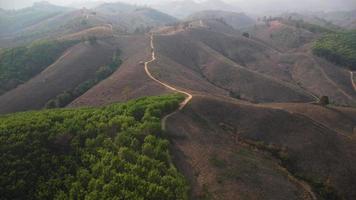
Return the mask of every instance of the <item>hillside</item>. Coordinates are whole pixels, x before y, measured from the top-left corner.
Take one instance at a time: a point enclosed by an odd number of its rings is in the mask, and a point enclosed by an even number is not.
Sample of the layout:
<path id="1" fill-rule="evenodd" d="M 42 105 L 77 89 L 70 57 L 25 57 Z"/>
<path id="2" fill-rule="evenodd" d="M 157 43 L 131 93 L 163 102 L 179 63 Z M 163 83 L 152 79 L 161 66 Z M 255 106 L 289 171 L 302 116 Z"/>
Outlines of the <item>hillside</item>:
<path id="1" fill-rule="evenodd" d="M 113 71 L 104 66 L 106 66 L 113 62 L 113 56 L 118 47 L 115 45 L 115 41 L 108 42 L 108 41 L 99 40 L 92 44 L 89 42 L 82 42 L 72 47 L 59 59 L 40 73 L 17 87 L 0 96 L 0 113 L 5 113 L 30 110 L 43 108 L 47 103 L 47 102 L 56 98 L 60 98 L 58 95 L 62 96 L 64 103 L 59 103 L 60 106 L 66 105 L 74 99 L 69 96 L 68 98 L 68 93 L 79 93 L 75 90 L 85 91 L 97 83 L 101 76 L 108 77 Z"/>
<path id="2" fill-rule="evenodd" d="M 222 19 L 222 20 L 236 29 L 240 29 L 248 27 L 255 25 L 255 21 L 254 20 L 243 13 L 238 13 L 225 11 L 215 10 L 206 10 L 208 11 L 203 11 L 195 13 L 187 17 L 187 20 L 196 20 L 205 19 L 203 20 L 212 19 Z"/>
<path id="3" fill-rule="evenodd" d="M 172 158 L 169 149 L 169 142 L 165 139 L 160 127 L 160 118 L 176 109 L 183 97 L 176 95 L 156 97 L 149 97 L 136 100 L 123 104 L 116 104 L 100 108 L 64 109 L 45 111 L 19 113 L 0 117 L 0 148 L 1 156 L 0 189 L 3 199 L 113 199 L 117 198 L 130 199 L 187 199 L 187 186 L 183 176 L 179 174 L 172 162 Z"/>
<path id="4" fill-rule="evenodd" d="M 356 200 L 356 78 L 353 66 L 354 31 L 346 31 L 315 13 L 309 15 L 288 13 L 282 16 L 260 17 L 255 21 L 224 1 L 199 1 L 185 0 L 165 3 L 167 13 L 187 19 L 182 21 L 149 7 L 118 3 L 93 3 L 94 7 L 69 10 L 37 21 L 18 32 L 5 37 L 0 36 L 0 88 L 11 85 L 0 93 L 0 199 L 155 199 L 234 200 L 239 199 L 270 200 Z"/>
<path id="5" fill-rule="evenodd" d="M 293 104 L 258 105 L 219 97 L 212 97 L 205 95 L 195 95 L 192 101 L 185 110 L 171 117 L 167 122 L 167 130 L 173 139 L 178 165 L 190 180 L 193 192 L 193 199 L 206 198 L 231 200 L 240 198 L 253 199 L 355 199 L 354 185 L 356 168 L 354 164 L 355 160 L 354 152 L 356 147 L 354 142 L 356 109 L 341 109 L 334 107 L 323 107 L 316 105 L 299 103 Z"/>
<path id="6" fill-rule="evenodd" d="M 0 36 L 9 36 L 13 34 L 17 33 L 23 30 L 28 27 L 38 23 L 44 20 L 61 14 L 71 10 L 68 8 L 52 5 L 46 2 L 39 2 L 41 3 L 36 3 L 31 7 L 13 11 L 4 10 L 0 10 Z"/>
<path id="7" fill-rule="evenodd" d="M 173 16 L 178 18 L 183 19 L 194 13 L 206 10 L 219 10 L 224 11 L 239 12 L 242 10 L 236 6 L 228 4 L 223 1 L 219 0 L 209 0 L 201 1 L 197 2 L 192 0 L 174 0 L 176 1 L 163 2 L 152 6 L 156 9 Z"/>
<path id="8" fill-rule="evenodd" d="M 356 70 L 356 31 L 351 31 L 349 32 L 345 32 L 330 34 L 324 36 L 316 41 L 313 47 L 313 53 L 330 61 L 339 65 L 343 66 L 352 70 Z"/>
<path id="9" fill-rule="evenodd" d="M 20 84 L 25 82 L 42 71 L 56 60 L 70 47 L 79 42 L 71 39 L 66 41 L 42 41 L 36 42 L 31 45 L 8 49 L 4 50 L 1 54 L 0 59 L 0 95 L 14 88 Z"/>
<path id="10" fill-rule="evenodd" d="M 110 25 L 112 29 L 116 34 L 139 33 L 147 32 L 150 28 L 176 22 L 175 18 L 153 9 L 144 7 L 139 7 L 127 4 L 119 3 L 104 3 L 92 9 L 88 9 L 84 8 L 80 9 L 75 9 L 44 18 L 23 28 L 14 34 L 4 37 L 0 37 L 0 47 L 13 47 L 30 43 L 35 40 L 47 38 L 56 38 L 61 37 L 64 35 L 75 34 L 82 31 L 97 27 L 101 27 Z"/>

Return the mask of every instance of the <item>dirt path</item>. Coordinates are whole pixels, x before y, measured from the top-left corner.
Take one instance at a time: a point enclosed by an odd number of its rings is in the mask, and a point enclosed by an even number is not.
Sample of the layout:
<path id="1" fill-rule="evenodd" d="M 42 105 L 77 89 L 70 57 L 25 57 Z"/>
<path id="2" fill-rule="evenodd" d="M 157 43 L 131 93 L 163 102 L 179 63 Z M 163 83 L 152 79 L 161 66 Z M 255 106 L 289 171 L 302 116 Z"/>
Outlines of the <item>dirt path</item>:
<path id="1" fill-rule="evenodd" d="M 354 90 L 356 91 L 356 83 L 354 81 L 354 72 L 352 71 L 350 71 L 350 76 L 352 85 Z"/>
<path id="2" fill-rule="evenodd" d="M 150 44 L 152 55 L 151 60 L 145 62 L 144 65 L 145 71 L 149 78 L 161 85 L 171 90 L 182 94 L 186 96 L 185 100 L 181 103 L 179 109 L 176 111 L 165 116 L 162 120 L 162 126 L 163 130 L 166 130 L 166 120 L 171 116 L 177 112 L 181 110 L 189 103 L 193 96 L 193 95 L 189 93 L 182 90 L 176 88 L 157 79 L 153 76 L 149 70 L 149 69 L 148 65 L 156 60 L 154 46 L 153 39 L 153 35 L 151 35 L 150 38 Z"/>

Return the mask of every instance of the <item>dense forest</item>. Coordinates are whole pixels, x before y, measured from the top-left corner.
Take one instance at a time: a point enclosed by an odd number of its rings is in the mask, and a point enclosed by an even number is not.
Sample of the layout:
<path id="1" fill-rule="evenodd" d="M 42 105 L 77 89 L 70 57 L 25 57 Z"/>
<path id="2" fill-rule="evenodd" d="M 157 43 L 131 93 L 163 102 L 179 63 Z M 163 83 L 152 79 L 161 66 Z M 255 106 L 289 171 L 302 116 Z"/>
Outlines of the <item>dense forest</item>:
<path id="1" fill-rule="evenodd" d="M 349 32 L 344 32 L 328 34 L 316 41 L 313 47 L 313 53 L 330 61 L 336 64 L 341 65 L 348 68 L 352 70 L 356 70 L 356 31 L 347 31 Z"/>
<path id="2" fill-rule="evenodd" d="M 1 199 L 55 199 L 59 200 L 70 199 L 115 199 L 150 200 L 187 199 L 187 184 L 184 178 L 174 166 L 168 148 L 169 142 L 164 138 L 164 134 L 161 130 L 160 118 L 166 114 L 175 110 L 183 99 L 181 95 L 171 95 L 155 97 L 147 97 L 121 104 L 115 104 L 100 108 L 58 109 L 19 113 L 0 116 L 0 155 L 1 159 L 0 168 L 0 189 Z"/>
<path id="3" fill-rule="evenodd" d="M 45 108 L 57 108 L 64 107 L 74 100 L 75 99 L 83 94 L 98 83 L 103 80 L 110 76 L 113 72 L 115 72 L 122 62 L 120 55 L 121 54 L 120 49 L 117 49 L 114 53 L 110 64 L 103 66 L 102 66 L 96 71 L 95 76 L 94 78 L 86 80 L 73 89 L 69 91 L 65 91 L 58 95 L 54 98 L 50 100 L 46 103 Z"/>
<path id="4" fill-rule="evenodd" d="M 65 50 L 79 41 L 70 41 L 44 40 L 32 43 L 31 45 L 12 48 L 3 50 L 0 55 L 0 95 L 5 92 L 28 80 L 35 75 L 39 73 L 44 69 L 55 61 Z"/>

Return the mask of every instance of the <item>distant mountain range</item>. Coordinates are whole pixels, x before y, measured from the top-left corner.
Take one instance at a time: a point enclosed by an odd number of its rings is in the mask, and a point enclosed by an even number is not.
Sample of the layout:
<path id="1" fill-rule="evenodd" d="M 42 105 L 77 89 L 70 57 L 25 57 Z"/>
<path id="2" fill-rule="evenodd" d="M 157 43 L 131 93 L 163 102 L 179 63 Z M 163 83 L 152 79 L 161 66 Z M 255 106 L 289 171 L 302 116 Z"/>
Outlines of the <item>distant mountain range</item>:
<path id="1" fill-rule="evenodd" d="M 156 4 L 158 5 L 153 5 L 153 7 L 166 13 L 176 17 L 179 18 L 184 18 L 196 12 L 202 11 L 205 10 L 219 10 L 226 11 L 241 12 L 242 10 L 237 6 L 231 5 L 220 0 L 208 0 L 200 2 L 198 2 L 191 0 L 173 0 L 175 1 L 170 1 L 166 3 Z"/>

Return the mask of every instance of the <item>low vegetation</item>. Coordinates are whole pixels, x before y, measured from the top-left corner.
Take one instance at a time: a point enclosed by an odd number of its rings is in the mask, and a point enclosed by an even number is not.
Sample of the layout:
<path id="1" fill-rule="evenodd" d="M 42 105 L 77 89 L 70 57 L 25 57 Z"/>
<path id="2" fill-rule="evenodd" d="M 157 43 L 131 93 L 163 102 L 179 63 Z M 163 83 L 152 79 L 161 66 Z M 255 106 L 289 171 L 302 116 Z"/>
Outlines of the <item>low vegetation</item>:
<path id="1" fill-rule="evenodd" d="M 108 65 L 103 66 L 98 69 L 95 74 L 95 78 L 87 80 L 80 84 L 72 90 L 68 91 L 64 91 L 64 92 L 58 95 L 53 99 L 50 100 L 46 103 L 45 108 L 57 108 L 64 107 L 74 100 L 75 99 L 83 94 L 98 83 L 108 77 L 117 70 L 117 68 L 121 65 L 122 61 L 120 58 L 120 50 L 118 49 L 114 52 L 111 63 Z"/>
<path id="2" fill-rule="evenodd" d="M 280 165 L 286 169 L 295 177 L 301 180 L 305 181 L 312 186 L 314 191 L 321 199 L 326 200 L 334 200 L 343 199 L 338 193 L 334 187 L 328 182 L 320 178 L 314 177 L 309 177 L 299 172 L 296 168 L 296 164 L 291 157 L 288 152 L 287 148 L 272 144 L 267 144 L 262 141 L 256 141 L 244 139 L 243 142 L 249 145 L 258 149 L 269 153 L 280 161 Z"/>
<path id="3" fill-rule="evenodd" d="M 344 32 L 328 34 L 316 41 L 313 47 L 313 53 L 318 56 L 322 57 L 336 64 L 344 66 L 349 68 L 352 70 L 356 70 L 356 31 L 351 31 L 347 32 Z"/>
<path id="4" fill-rule="evenodd" d="M 41 41 L 35 42 L 28 46 L 17 47 L 3 50 L 0 55 L 0 94 L 1 94 L 16 87 L 18 85 L 28 80 L 32 77 L 39 73 L 51 64 L 68 48 L 79 41 L 59 41 L 55 40 L 51 41 L 45 40 Z"/>
<path id="5" fill-rule="evenodd" d="M 0 187 L 1 199 L 94 199 L 135 199 L 139 200 L 148 199 L 160 200 L 173 199 L 187 199 L 187 185 L 183 176 L 179 173 L 172 163 L 168 147 L 169 143 L 161 131 L 160 118 L 166 114 L 176 109 L 184 98 L 178 94 L 156 97 L 146 97 L 123 104 L 116 104 L 100 108 L 59 109 L 12 114 L 0 117 L 0 167 Z"/>

